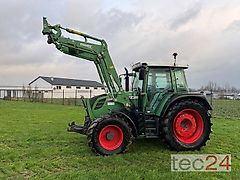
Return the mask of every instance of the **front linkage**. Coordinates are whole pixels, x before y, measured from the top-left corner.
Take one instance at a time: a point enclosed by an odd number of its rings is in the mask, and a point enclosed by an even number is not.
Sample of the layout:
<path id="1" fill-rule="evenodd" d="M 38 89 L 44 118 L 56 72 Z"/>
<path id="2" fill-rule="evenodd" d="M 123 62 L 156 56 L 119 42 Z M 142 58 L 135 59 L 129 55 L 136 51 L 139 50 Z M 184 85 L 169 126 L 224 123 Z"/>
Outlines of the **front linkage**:
<path id="1" fill-rule="evenodd" d="M 87 131 L 91 123 L 92 122 L 88 116 L 85 116 L 85 121 L 83 126 L 81 125 L 74 124 L 76 123 L 74 121 L 68 124 L 69 127 L 67 129 L 68 132 L 74 132 L 86 135 L 87 133 Z"/>
<path id="2" fill-rule="evenodd" d="M 85 100 L 83 96 L 81 96 L 81 98 L 82 102 L 87 114 L 86 113 L 84 124 L 83 126 L 81 125 L 74 124 L 76 123 L 74 121 L 68 124 L 68 126 L 67 131 L 70 132 L 74 132 L 82 134 L 87 135 L 87 132 L 89 127 L 92 122 L 91 118 L 89 116 L 89 109 L 86 107 L 88 107 Z"/>

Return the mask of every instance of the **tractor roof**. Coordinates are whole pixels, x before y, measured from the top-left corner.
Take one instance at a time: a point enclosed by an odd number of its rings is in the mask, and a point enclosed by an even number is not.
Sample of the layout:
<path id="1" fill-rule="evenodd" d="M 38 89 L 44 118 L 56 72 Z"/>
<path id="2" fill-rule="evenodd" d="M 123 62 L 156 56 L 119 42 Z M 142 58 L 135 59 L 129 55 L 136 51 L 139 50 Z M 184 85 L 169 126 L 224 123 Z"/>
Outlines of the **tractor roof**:
<path id="1" fill-rule="evenodd" d="M 188 66 L 177 65 L 173 66 L 175 65 L 148 65 L 148 67 L 153 68 L 175 68 L 188 69 Z"/>
<path id="2" fill-rule="evenodd" d="M 139 63 L 134 64 L 132 67 L 133 70 L 136 70 L 140 68 L 141 67 L 157 68 L 175 68 L 184 69 L 188 69 L 188 66 L 177 65 L 173 66 L 175 65 L 162 65 L 150 64 L 138 62 Z"/>

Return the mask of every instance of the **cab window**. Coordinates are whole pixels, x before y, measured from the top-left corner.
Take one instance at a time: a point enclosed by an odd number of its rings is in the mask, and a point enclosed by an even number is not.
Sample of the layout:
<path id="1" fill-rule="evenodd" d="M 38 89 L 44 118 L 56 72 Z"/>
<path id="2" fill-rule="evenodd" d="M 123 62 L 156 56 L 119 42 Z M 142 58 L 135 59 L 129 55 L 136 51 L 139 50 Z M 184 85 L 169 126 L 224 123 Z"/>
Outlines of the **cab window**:
<path id="1" fill-rule="evenodd" d="M 148 99 L 150 103 L 157 97 L 166 90 L 168 90 L 172 89 L 171 77 L 169 69 L 151 69 L 149 70 L 148 79 L 148 85 L 147 89 Z"/>
<path id="2" fill-rule="evenodd" d="M 176 82 L 177 91 L 188 91 L 188 88 L 184 72 L 184 70 L 180 69 L 182 70 L 175 70 L 175 74 Z"/>
<path id="3" fill-rule="evenodd" d="M 161 91 L 165 89 L 169 89 L 172 88 L 171 85 L 171 79 L 170 72 L 167 68 L 166 70 L 162 69 L 151 69 L 149 70 L 148 81 L 148 90 L 153 91 Z"/>

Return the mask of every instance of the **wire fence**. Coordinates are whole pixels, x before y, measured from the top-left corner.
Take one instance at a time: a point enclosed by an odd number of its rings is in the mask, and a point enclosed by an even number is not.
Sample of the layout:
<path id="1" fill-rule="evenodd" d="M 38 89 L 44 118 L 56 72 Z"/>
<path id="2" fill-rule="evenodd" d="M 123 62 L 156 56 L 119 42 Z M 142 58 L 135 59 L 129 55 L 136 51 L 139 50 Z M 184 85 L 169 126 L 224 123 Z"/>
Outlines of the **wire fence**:
<path id="1" fill-rule="evenodd" d="M 70 105 L 74 105 L 78 106 L 83 104 L 81 99 L 82 97 L 86 98 L 90 98 L 103 93 L 102 91 L 100 92 L 91 89 L 85 90 L 34 90 L 14 89 L 0 89 L 0 99 L 9 100 L 15 100 L 33 102 L 50 103 L 55 104 Z"/>
<path id="2" fill-rule="evenodd" d="M 70 105 L 74 105 L 78 106 L 83 104 L 81 99 L 82 97 L 86 98 L 90 98 L 104 93 L 104 91 L 99 91 L 92 89 L 88 89 L 84 90 L 80 89 L 72 90 L 42 90 L 22 89 L 1 89 L 0 87 L 0 99 L 11 100 L 18 100 L 32 102 L 50 103 L 55 104 Z M 211 92 L 212 93 L 204 94 L 208 100 L 211 105 L 212 105 L 213 98 L 213 93 Z"/>

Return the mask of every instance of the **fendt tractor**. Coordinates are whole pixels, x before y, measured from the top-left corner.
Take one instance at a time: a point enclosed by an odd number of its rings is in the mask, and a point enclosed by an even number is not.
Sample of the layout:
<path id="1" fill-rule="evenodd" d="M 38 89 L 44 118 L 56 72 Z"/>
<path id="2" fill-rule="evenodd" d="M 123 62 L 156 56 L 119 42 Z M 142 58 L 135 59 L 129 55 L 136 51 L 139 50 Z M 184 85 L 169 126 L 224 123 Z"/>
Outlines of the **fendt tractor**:
<path id="1" fill-rule="evenodd" d="M 109 54 L 107 43 L 103 40 L 69 28 L 65 28 L 58 24 L 53 26 L 49 24 L 45 16 L 43 19 L 43 35 L 47 35 L 49 44 L 55 44 L 56 48 L 63 53 L 93 62 L 96 66 L 101 82 L 106 86 L 106 94 L 104 94 L 87 99 L 81 98 L 86 111 L 84 125 L 78 125 L 73 122 L 69 124 L 68 131 L 75 132 L 86 135 L 88 140 L 88 144 L 95 153 L 103 155 L 108 155 L 122 153 L 127 151 L 134 138 L 140 137 L 147 138 L 163 138 L 170 147 L 178 151 L 189 150 L 198 150 L 205 145 L 211 132 L 211 115 L 209 111 L 213 110 L 204 95 L 189 92 L 185 76 L 185 71 L 188 67 L 174 64 L 169 66 L 151 65 L 144 62 L 136 64 L 132 66 L 132 72 L 128 72 L 126 67 L 124 76 L 119 76 Z M 64 37 L 61 32 L 63 31 L 83 37 L 81 39 L 75 39 Z M 176 59 L 176 52 L 173 57 Z"/>

